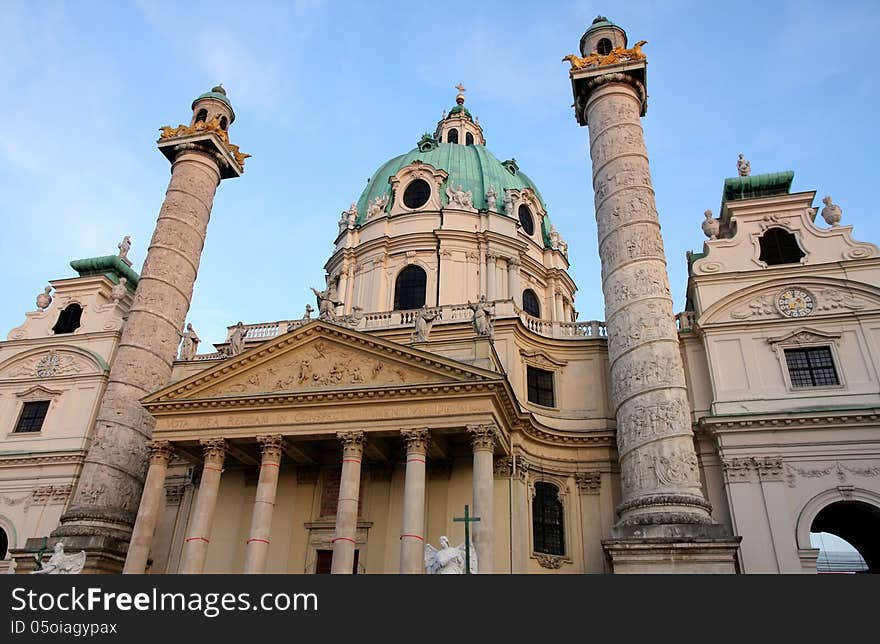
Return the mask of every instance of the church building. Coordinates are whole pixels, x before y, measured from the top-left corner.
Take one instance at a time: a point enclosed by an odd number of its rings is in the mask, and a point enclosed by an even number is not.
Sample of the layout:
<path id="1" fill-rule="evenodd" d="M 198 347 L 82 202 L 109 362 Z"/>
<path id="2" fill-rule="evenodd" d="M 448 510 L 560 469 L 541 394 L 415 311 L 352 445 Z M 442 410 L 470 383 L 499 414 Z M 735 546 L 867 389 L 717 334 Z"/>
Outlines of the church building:
<path id="1" fill-rule="evenodd" d="M 125 238 L 117 254 L 71 261 L 74 274 L 52 280 L 0 347 L 0 570 L 28 573 L 60 542 L 67 553 L 85 551 L 85 573 L 435 573 L 464 571 L 438 555 L 468 541 L 463 565 L 479 573 L 816 573 L 819 553 L 809 534 L 834 533 L 860 552 L 854 570 L 880 571 L 880 249 L 856 238 L 830 196 L 816 204 L 816 191 L 792 192 L 793 171 L 754 175 L 742 154 L 734 177 L 724 179 L 719 216 L 693 222 L 695 252 L 689 254 L 686 310 L 675 312 L 641 122 L 647 107 L 645 41 L 631 45 L 624 30 L 600 15 L 582 37 L 578 55 L 566 55 L 580 134 L 588 138 L 599 242 L 604 320 L 578 320 L 567 247 L 588 241 L 557 230 L 525 161 L 498 158 L 487 148 L 483 126 L 467 106 L 463 86 L 432 134 L 414 135 L 412 149 L 379 165 L 361 195 L 327 229 L 336 241 L 314 304 L 301 319 L 230 325 L 227 337 L 207 353 L 186 318 L 218 184 L 242 176 L 248 155 L 231 142 L 235 112 L 226 91 L 218 86 L 195 99 L 189 124 L 163 127 L 157 146 L 171 164 L 171 180 L 142 270 L 132 268 Z"/>

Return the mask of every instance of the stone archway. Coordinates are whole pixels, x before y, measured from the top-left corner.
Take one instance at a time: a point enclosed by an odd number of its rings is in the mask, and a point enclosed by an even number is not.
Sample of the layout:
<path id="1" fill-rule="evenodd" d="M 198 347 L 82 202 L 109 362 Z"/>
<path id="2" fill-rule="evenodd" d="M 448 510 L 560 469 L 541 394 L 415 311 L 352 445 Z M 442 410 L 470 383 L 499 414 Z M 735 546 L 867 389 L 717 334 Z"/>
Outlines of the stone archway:
<path id="1" fill-rule="evenodd" d="M 855 548 L 866 562 L 869 573 L 880 573 L 880 508 L 862 501 L 837 501 L 823 508 L 816 516 L 811 525 L 811 532 L 824 532 L 833 534 L 845 540 Z"/>
<path id="2" fill-rule="evenodd" d="M 814 497 L 804 508 L 798 522 L 798 544 L 800 548 L 810 548 L 809 533 L 830 533 L 844 540 L 857 550 L 867 564 L 869 573 L 880 573 L 880 495 L 864 490 L 848 489 L 843 491 L 839 490 L 832 490 Z"/>

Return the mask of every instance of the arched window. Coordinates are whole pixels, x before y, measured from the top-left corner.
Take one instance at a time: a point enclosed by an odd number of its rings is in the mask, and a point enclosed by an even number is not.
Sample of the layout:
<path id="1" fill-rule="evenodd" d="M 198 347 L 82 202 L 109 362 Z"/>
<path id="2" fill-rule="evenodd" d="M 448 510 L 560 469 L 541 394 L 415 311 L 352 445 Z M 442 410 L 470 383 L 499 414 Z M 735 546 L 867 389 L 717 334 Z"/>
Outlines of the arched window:
<path id="1" fill-rule="evenodd" d="M 600 55 L 605 56 L 609 54 L 612 50 L 613 46 L 610 40 L 606 38 L 603 38 L 598 41 L 597 46 L 597 51 Z"/>
<path id="2" fill-rule="evenodd" d="M 525 204 L 520 204 L 518 211 L 518 217 L 524 231 L 527 235 L 532 236 L 534 232 L 534 220 L 531 211 Z"/>
<path id="3" fill-rule="evenodd" d="M 474 138 L 473 136 L 469 131 L 466 135 L 465 139 L 466 145 L 473 145 L 474 143 Z"/>
<path id="4" fill-rule="evenodd" d="M 458 130 L 454 128 L 449 130 L 447 137 L 448 143 L 455 144 L 459 143 L 459 135 Z"/>
<path id="5" fill-rule="evenodd" d="M 5 559 L 7 555 L 8 548 L 9 542 L 8 536 L 5 530 L 0 526 L 0 559 Z"/>
<path id="6" fill-rule="evenodd" d="M 403 195 L 403 202 L 406 207 L 412 209 L 418 208 L 424 205 L 429 199 L 431 192 L 429 184 L 424 179 L 416 179 L 408 184 Z"/>
<path id="7" fill-rule="evenodd" d="M 540 306 L 539 301 L 535 293 L 532 289 L 525 289 L 522 295 L 523 309 L 526 313 L 534 317 L 540 318 Z"/>
<path id="8" fill-rule="evenodd" d="M 56 323 L 52 330 L 56 334 L 64 334 L 74 332 L 80 325 L 81 316 L 83 311 L 80 305 L 76 303 L 72 303 L 62 310 Z"/>
<path id="9" fill-rule="evenodd" d="M 533 530 L 533 548 L 534 552 L 561 556 L 565 555 L 563 513 L 563 508 L 559 498 L 559 492 L 557 486 L 551 483 L 543 482 L 536 482 L 532 508 Z"/>
<path id="10" fill-rule="evenodd" d="M 394 305 L 394 310 L 407 310 L 420 308 L 425 304 L 427 275 L 423 269 L 415 265 L 409 265 L 400 272 L 395 280 Z"/>
<path id="11" fill-rule="evenodd" d="M 227 119 L 224 115 L 220 120 L 220 125 L 221 129 L 225 131 L 227 129 L 228 123 Z"/>
<path id="12" fill-rule="evenodd" d="M 203 109 L 202 109 L 196 114 L 195 121 L 196 122 L 205 122 L 207 119 L 207 110 Z"/>
<path id="13" fill-rule="evenodd" d="M 798 263 L 806 255 L 801 249 L 794 234 L 780 228 L 770 228 L 759 238 L 760 252 L 759 259 L 769 265 Z"/>

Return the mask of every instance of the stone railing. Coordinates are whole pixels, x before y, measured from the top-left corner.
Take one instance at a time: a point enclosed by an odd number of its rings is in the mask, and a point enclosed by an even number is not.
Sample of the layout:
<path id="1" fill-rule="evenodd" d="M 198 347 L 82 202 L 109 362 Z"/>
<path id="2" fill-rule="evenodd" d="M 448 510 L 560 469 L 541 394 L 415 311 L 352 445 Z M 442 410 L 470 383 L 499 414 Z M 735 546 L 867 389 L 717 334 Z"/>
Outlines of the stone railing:
<path id="1" fill-rule="evenodd" d="M 693 311 L 684 311 L 675 315 L 676 326 L 679 331 L 692 331 L 696 320 L 696 313 Z"/>
<path id="2" fill-rule="evenodd" d="M 542 336 L 562 339 L 592 337 L 592 338 L 607 337 L 605 322 L 596 320 L 575 322 L 562 322 L 536 318 L 520 310 L 519 316 L 524 325 L 533 332 Z"/>
<path id="3" fill-rule="evenodd" d="M 254 324 L 243 325 L 246 332 L 245 337 L 245 341 L 258 341 L 270 339 L 286 333 L 291 327 L 296 328 L 302 324 L 302 319 L 296 320 L 284 320 L 275 322 Z M 232 326 L 228 328 L 226 342 L 229 341 L 231 334 L 235 327 Z"/>
<path id="4" fill-rule="evenodd" d="M 226 354 L 218 351 L 210 353 L 204 354 L 198 354 L 193 357 L 193 361 L 205 361 L 218 359 L 225 358 Z"/>

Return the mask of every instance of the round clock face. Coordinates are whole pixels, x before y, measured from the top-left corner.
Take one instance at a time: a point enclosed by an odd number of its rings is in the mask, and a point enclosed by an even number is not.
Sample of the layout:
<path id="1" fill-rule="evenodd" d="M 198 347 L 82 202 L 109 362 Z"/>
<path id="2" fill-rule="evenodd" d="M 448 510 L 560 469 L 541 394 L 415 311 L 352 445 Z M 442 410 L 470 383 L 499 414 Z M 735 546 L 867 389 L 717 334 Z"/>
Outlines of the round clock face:
<path id="1" fill-rule="evenodd" d="M 815 302 L 813 295 L 804 289 L 796 288 L 787 288 L 778 295 L 776 299 L 776 305 L 781 314 L 786 317 L 794 318 L 807 316 L 814 310 Z"/>

